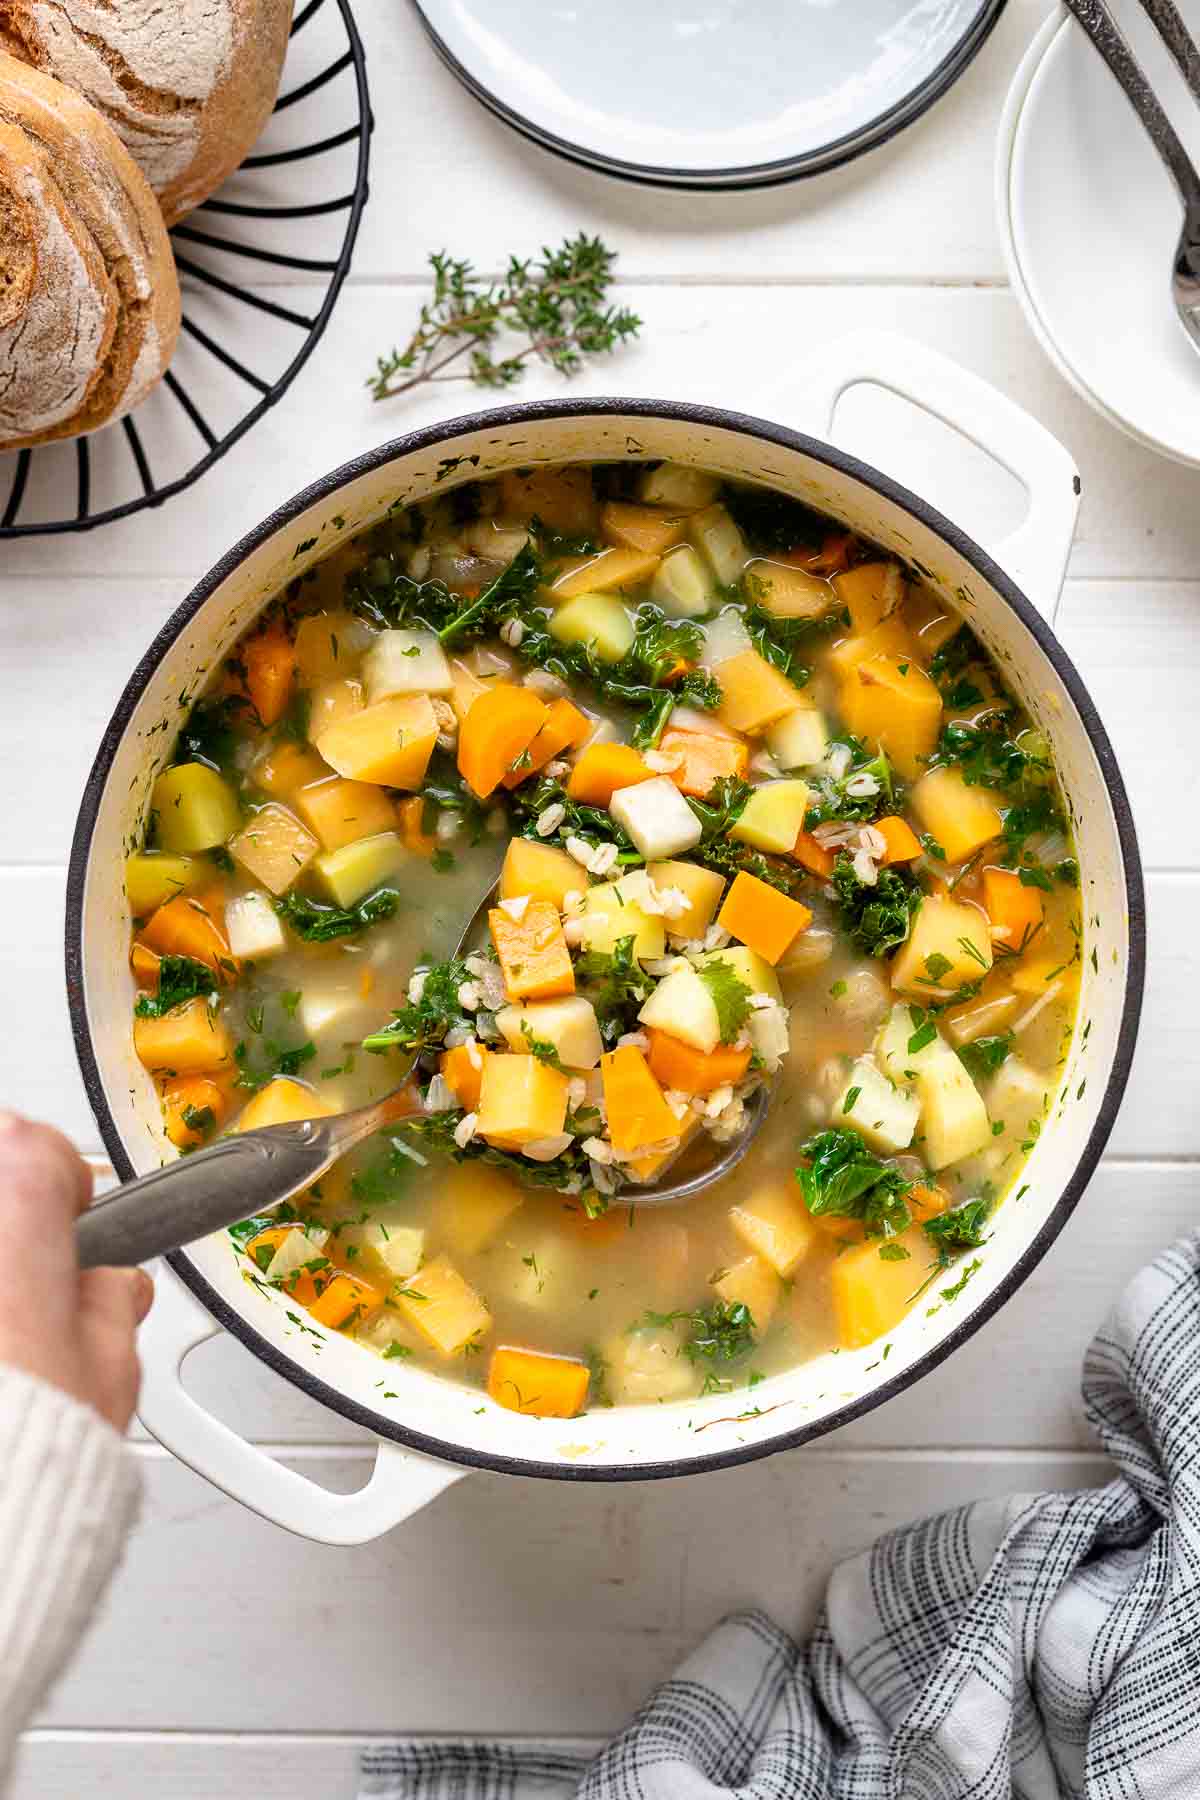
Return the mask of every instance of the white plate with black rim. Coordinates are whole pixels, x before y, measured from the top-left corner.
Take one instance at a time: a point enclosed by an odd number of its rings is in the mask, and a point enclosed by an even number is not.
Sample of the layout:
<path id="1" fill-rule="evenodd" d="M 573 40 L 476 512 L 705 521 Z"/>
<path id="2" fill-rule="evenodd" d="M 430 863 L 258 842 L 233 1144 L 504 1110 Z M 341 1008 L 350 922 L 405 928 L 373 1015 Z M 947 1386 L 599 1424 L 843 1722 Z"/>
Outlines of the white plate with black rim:
<path id="1" fill-rule="evenodd" d="M 635 181 L 691 190 L 767 186 L 831 168 L 894 136 L 945 92 L 981 47 L 1005 0 L 656 0 L 611 0 L 587 6 L 576 0 L 415 0 L 416 8 L 440 57 L 475 97 L 519 132 L 572 161 Z"/>
<path id="2" fill-rule="evenodd" d="M 1175 314 L 1169 278 L 1182 215 L 1175 185 L 1120 87 L 1070 15 L 1061 7 L 1035 36 L 1011 86 L 1001 123 L 995 166 L 998 226 L 1012 284 L 1030 326 L 1058 370 L 1101 416 L 1143 446 L 1184 464 L 1200 466 L 1200 357 Z M 1154 32 L 1139 12 L 1137 0 L 1110 0 L 1115 15 L 1194 162 L 1200 167 L 1200 113 Z M 1193 35 L 1200 39 L 1200 0 L 1180 0 L 1180 9 Z"/>

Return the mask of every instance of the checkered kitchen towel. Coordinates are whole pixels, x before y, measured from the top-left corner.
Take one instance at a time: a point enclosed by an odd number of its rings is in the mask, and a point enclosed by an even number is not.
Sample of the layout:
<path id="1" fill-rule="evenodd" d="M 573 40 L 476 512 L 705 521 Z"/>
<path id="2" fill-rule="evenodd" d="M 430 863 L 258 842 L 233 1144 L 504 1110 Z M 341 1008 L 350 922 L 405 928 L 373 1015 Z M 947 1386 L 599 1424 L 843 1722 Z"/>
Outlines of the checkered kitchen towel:
<path id="1" fill-rule="evenodd" d="M 1163 1254 L 1133 1282 L 1088 1351 L 1083 1382 L 1087 1413 L 1118 1472 L 1101 1490 L 983 1502 L 895 1532 L 833 1572 L 820 1625 L 804 1649 L 760 1614 L 725 1620 L 598 1758 L 480 1743 L 383 1746 L 363 1754 L 359 1800 L 711 1800 L 735 1790 L 740 1800 L 1125 1800 L 1200 1800 L 1200 1239 L 1189 1239 Z"/>

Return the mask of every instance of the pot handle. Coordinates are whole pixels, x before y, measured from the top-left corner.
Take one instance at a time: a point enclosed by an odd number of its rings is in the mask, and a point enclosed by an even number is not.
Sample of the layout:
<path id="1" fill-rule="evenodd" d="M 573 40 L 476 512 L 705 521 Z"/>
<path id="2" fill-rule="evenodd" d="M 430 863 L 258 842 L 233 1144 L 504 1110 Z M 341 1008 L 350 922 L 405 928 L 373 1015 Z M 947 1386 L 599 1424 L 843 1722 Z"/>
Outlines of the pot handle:
<path id="1" fill-rule="evenodd" d="M 1058 607 L 1079 506 L 1080 481 L 1071 454 L 1040 423 L 989 383 L 920 343 L 889 332 L 866 329 L 841 338 L 822 348 L 798 373 L 803 392 L 811 402 L 814 432 L 828 439 L 838 401 L 846 390 L 862 381 L 877 385 L 935 416 L 967 438 L 1013 475 L 1028 492 L 1029 510 L 1020 527 L 998 544 L 985 546 L 1048 622 L 1053 623 Z M 908 483 L 920 492 L 920 480 Z"/>
<path id="2" fill-rule="evenodd" d="M 192 1296 L 174 1274 L 161 1264 L 155 1271 L 156 1301 L 139 1335 L 144 1371 L 137 1414 L 153 1436 L 188 1467 L 265 1519 L 309 1540 L 332 1545 L 355 1545 L 375 1539 L 411 1516 L 469 1472 L 380 1440 L 374 1468 L 365 1486 L 349 1494 L 333 1493 L 292 1470 L 212 1416 L 183 1387 L 180 1367 L 190 1351 L 220 1331 L 220 1325 Z"/>

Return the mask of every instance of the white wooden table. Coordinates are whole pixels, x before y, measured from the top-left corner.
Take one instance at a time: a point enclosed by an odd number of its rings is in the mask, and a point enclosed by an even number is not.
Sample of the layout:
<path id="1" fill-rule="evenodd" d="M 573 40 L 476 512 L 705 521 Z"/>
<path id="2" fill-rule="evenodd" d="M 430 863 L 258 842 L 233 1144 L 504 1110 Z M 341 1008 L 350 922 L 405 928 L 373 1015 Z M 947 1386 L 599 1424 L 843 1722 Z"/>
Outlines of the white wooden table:
<path id="1" fill-rule="evenodd" d="M 0 765 L 5 771 L 0 906 L 0 1098 L 60 1123 L 89 1153 L 100 1151 L 68 1041 L 60 951 L 64 865 L 85 770 L 121 685 L 158 624 L 220 551 L 279 499 L 354 451 L 479 401 L 471 388 L 442 388 L 391 408 L 373 407 L 362 385 L 374 354 L 401 336 L 424 290 L 426 253 L 444 245 L 488 268 L 584 227 L 618 247 L 626 298 L 647 320 L 642 342 L 569 389 L 712 400 L 787 418 L 789 363 L 838 333 L 869 321 L 921 338 L 1002 386 L 1064 438 L 1083 473 L 1083 511 L 1059 628 L 1113 735 L 1131 789 L 1148 875 L 1151 947 L 1148 999 L 1134 1078 L 1105 1163 L 1067 1230 L 1026 1287 L 966 1348 L 912 1391 L 817 1446 L 724 1474 L 647 1486 L 574 1487 L 476 1475 L 384 1541 L 353 1552 L 310 1547 L 264 1525 L 141 1439 L 145 1512 L 102 1615 L 28 1741 L 16 1787 L 19 1800 L 156 1795 L 192 1800 L 345 1800 L 353 1791 L 354 1745 L 366 1736 L 460 1732 L 596 1737 L 610 1732 L 725 1609 L 757 1601 L 798 1630 L 810 1620 L 831 1563 L 895 1522 L 979 1495 L 1103 1479 L 1080 1413 L 1077 1370 L 1088 1338 L 1127 1275 L 1191 1222 L 1200 1133 L 1189 1020 L 1200 985 L 1200 823 L 1193 766 L 1200 663 L 1200 521 L 1196 477 L 1134 448 L 1075 399 L 1036 347 L 1006 286 L 991 208 L 992 143 L 1002 97 L 1046 0 L 1013 0 L 977 63 L 933 112 L 888 147 L 823 179 L 750 195 L 680 196 L 605 181 L 532 149 L 474 105 L 436 61 L 405 5 L 361 6 L 377 120 L 370 201 L 351 279 L 326 338 L 285 402 L 184 500 L 93 536 L 25 542 L 0 551 Z M 218 1341 L 196 1354 L 193 1384 L 215 1411 L 332 1486 L 360 1482 L 368 1453 L 361 1434 L 274 1379 L 234 1343 Z M 970 529 L 993 528 L 1013 497 L 962 461 L 955 477 L 916 483 Z M 558 380 L 533 374 L 518 397 L 560 392 Z"/>

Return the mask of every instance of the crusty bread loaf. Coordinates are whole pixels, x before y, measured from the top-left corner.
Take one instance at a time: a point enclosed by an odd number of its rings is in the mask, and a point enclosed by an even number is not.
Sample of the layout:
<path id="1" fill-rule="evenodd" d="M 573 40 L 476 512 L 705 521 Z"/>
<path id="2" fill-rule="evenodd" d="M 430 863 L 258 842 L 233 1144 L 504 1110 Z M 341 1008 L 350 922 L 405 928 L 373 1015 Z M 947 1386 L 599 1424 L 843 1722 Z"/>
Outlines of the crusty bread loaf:
<path id="1" fill-rule="evenodd" d="M 53 79 L 0 52 L 0 449 L 10 449 L 93 431 L 136 405 L 158 380 L 170 360 L 179 331 L 181 295 L 161 210 L 140 171 L 105 121 L 88 102 Z"/>
<path id="2" fill-rule="evenodd" d="M 0 46 L 80 92 L 101 111 L 129 149 L 159 198 L 168 225 L 201 203 L 243 160 L 268 119 L 276 97 L 290 26 L 292 0 L 115 0 L 0 0 Z"/>

